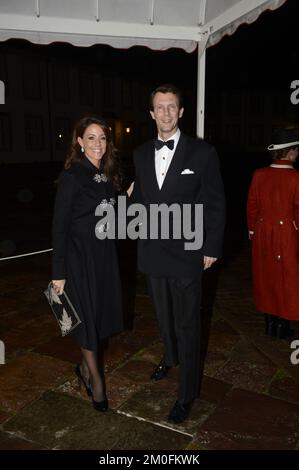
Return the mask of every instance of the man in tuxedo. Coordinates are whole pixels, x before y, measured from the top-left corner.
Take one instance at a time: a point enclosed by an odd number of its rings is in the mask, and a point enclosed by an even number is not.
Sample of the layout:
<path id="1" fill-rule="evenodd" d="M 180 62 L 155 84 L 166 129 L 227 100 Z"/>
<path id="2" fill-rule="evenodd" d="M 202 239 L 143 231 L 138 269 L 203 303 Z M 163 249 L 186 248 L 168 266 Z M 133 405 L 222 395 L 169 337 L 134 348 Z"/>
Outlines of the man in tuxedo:
<path id="1" fill-rule="evenodd" d="M 151 93 L 151 117 L 156 123 L 158 134 L 156 140 L 150 140 L 135 150 L 134 159 L 136 174 L 132 200 L 143 204 L 148 210 L 152 204 L 173 204 L 190 204 L 193 218 L 195 205 L 202 204 L 203 212 L 203 244 L 201 248 L 186 250 L 185 239 L 163 238 L 160 233 L 158 239 L 139 239 L 138 244 L 138 268 L 147 275 L 150 294 L 155 308 L 164 345 L 164 355 L 151 376 L 151 380 L 158 381 L 166 376 L 170 368 L 179 364 L 178 397 L 167 419 L 175 423 L 181 423 L 188 417 L 191 405 L 199 392 L 200 315 L 201 293 L 201 281 L 203 270 L 211 267 L 221 254 L 225 217 L 225 208 L 224 195 L 217 154 L 212 146 L 200 139 L 194 139 L 183 134 L 178 127 L 178 122 L 184 111 L 181 92 L 173 85 L 166 84 L 158 87 Z"/>

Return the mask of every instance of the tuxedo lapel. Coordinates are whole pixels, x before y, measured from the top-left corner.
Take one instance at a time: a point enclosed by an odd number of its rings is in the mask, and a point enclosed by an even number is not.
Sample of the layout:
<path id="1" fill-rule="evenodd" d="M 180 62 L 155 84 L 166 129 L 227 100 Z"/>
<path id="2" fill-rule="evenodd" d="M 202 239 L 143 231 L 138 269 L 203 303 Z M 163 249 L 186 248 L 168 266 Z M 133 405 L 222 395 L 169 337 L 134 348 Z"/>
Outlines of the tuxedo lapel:
<path id="1" fill-rule="evenodd" d="M 152 196 L 154 194 L 156 199 L 160 192 L 156 176 L 155 163 L 155 152 L 154 145 L 153 141 L 149 141 L 146 151 L 145 160 L 145 169 L 144 173 L 145 177 L 144 182 L 145 188 L 147 193 Z"/>

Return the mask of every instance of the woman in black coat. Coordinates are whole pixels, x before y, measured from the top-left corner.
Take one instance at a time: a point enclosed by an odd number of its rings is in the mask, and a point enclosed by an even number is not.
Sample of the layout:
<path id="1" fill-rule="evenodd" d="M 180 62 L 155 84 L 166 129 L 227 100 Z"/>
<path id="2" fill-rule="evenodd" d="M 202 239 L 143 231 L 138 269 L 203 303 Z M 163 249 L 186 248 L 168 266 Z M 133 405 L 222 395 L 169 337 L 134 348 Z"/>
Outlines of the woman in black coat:
<path id="1" fill-rule="evenodd" d="M 99 223 L 99 217 L 94 216 L 97 205 L 106 206 L 115 204 L 120 179 L 115 150 L 111 137 L 110 129 L 104 121 L 96 117 L 84 117 L 75 126 L 70 150 L 67 156 L 63 171 L 59 179 L 54 212 L 52 237 L 53 241 L 52 275 L 54 288 L 59 295 L 65 289 L 78 313 L 82 323 L 74 329 L 71 335 L 81 348 L 83 358 L 81 366 L 77 366 L 75 371 L 79 379 L 85 386 L 87 392 L 92 398 L 93 406 L 100 411 L 107 411 L 108 404 L 105 392 L 103 372 L 99 368 L 98 355 L 102 339 L 119 332 L 123 330 L 121 300 L 121 289 L 115 241 L 109 238 L 103 239 L 97 238 L 95 230 L 105 231 L 107 227 Z"/>

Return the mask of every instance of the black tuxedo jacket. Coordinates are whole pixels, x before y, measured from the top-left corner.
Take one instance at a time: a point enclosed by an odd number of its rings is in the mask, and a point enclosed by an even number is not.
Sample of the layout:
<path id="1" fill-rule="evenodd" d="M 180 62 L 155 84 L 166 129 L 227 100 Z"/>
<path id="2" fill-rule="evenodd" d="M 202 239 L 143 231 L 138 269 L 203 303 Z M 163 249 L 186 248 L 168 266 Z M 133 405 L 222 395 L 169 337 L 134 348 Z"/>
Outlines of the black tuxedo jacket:
<path id="1" fill-rule="evenodd" d="M 202 248 L 190 251 L 184 249 L 185 240 L 167 239 L 147 239 L 138 241 L 138 264 L 141 271 L 152 276 L 180 277 L 193 277 L 198 275 L 202 272 L 203 260 L 204 255 L 215 257 L 221 257 L 223 235 L 225 222 L 225 200 L 217 153 L 213 147 L 200 139 L 195 139 L 181 134 L 178 144 L 161 189 L 160 190 L 156 178 L 154 141 L 150 140 L 135 150 L 134 155 L 134 160 L 136 175 L 134 190 L 130 198 L 132 202 L 143 203 L 148 211 L 151 204 L 190 204 L 193 209 L 195 204 L 203 204 L 204 240 Z"/>

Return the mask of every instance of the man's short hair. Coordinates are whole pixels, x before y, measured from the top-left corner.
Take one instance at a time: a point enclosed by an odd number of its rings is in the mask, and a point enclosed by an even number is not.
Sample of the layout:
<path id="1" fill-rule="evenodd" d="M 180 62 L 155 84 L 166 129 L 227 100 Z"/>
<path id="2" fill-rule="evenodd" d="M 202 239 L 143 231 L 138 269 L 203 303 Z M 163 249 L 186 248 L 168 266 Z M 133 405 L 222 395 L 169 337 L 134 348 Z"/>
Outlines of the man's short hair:
<path id="1" fill-rule="evenodd" d="M 150 109 L 152 112 L 154 108 L 153 105 L 154 97 L 158 92 L 166 94 L 167 93 L 171 93 L 177 96 L 178 101 L 179 109 L 183 108 L 183 101 L 182 92 L 175 85 L 171 84 L 164 84 L 159 86 L 154 90 L 153 90 L 150 96 Z"/>

